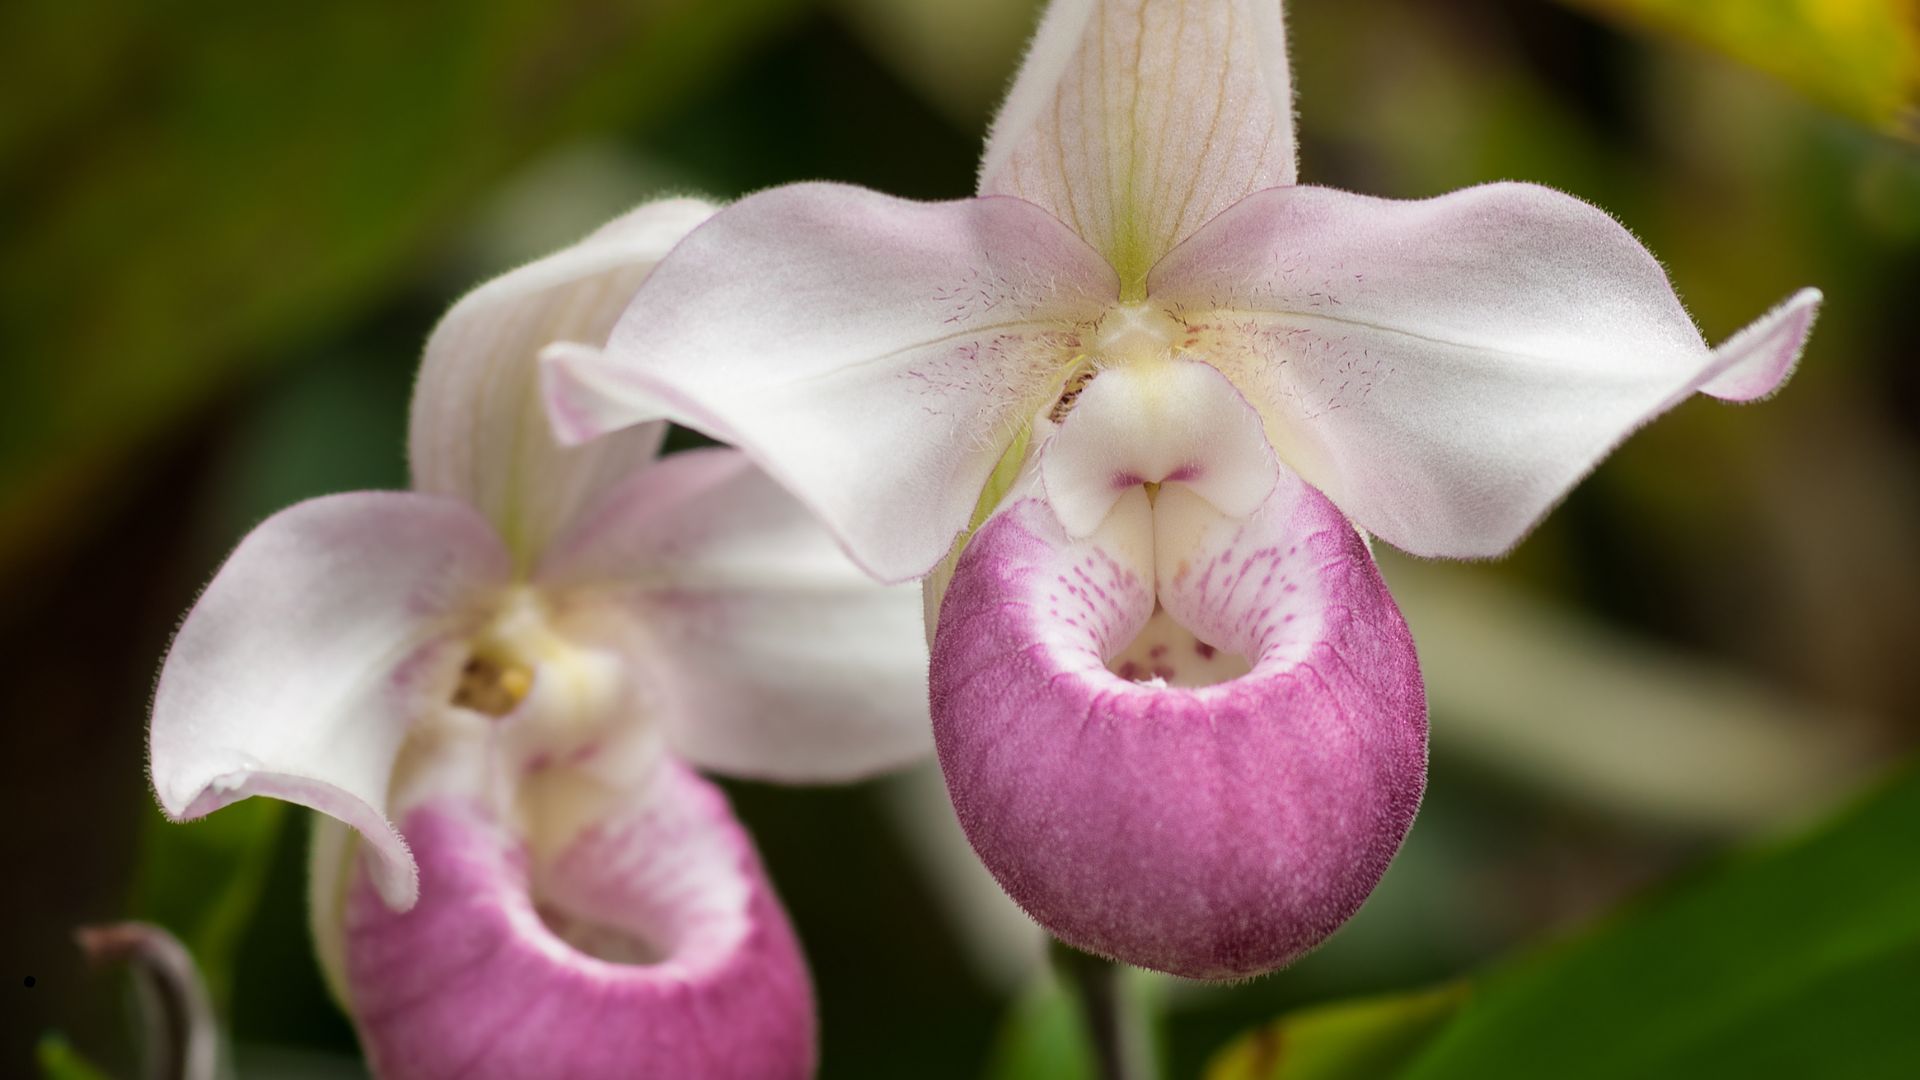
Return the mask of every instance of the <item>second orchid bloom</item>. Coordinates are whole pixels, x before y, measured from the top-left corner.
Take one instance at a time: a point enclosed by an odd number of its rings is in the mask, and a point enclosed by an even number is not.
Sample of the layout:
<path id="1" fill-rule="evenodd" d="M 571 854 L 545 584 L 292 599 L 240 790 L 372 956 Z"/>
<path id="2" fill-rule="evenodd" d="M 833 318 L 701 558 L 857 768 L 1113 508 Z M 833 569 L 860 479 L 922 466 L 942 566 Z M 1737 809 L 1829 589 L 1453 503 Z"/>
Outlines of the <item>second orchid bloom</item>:
<path id="1" fill-rule="evenodd" d="M 1297 184 L 1286 38 L 1277 0 L 1056 0 L 986 144 L 977 198 L 927 205 L 837 184 L 799 184 L 748 197 L 692 232 L 639 291 L 605 346 L 548 351 L 549 409 L 571 442 L 668 417 L 739 446 L 830 525 L 853 558 L 882 580 L 927 579 L 935 737 L 956 809 L 977 851 L 1008 892 L 1048 929 L 1080 948 L 1188 976 L 1232 979 L 1281 966 L 1332 933 L 1370 893 L 1411 824 L 1425 782 L 1426 708 L 1411 639 L 1372 562 L 1367 533 L 1421 556 L 1468 558 L 1502 554 L 1628 433 L 1695 393 L 1745 401 L 1773 391 L 1793 368 L 1820 297 L 1805 290 L 1717 349 L 1705 344 L 1652 255 L 1602 210 L 1536 185 L 1499 184 L 1403 203 Z"/>
<path id="2" fill-rule="evenodd" d="M 414 491 L 342 494 L 305 502 L 269 518 L 244 539 L 184 621 L 159 679 L 151 727 L 153 784 L 168 815 L 190 819 L 254 794 L 287 799 L 325 813 L 315 843 L 313 925 L 322 960 L 381 1077 L 806 1076 L 816 1061 L 810 984 L 797 942 L 751 843 L 719 792 L 691 768 L 791 781 L 847 780 L 907 761 L 927 748 L 923 648 L 914 593 L 871 583 L 794 500 L 733 450 L 695 450 L 655 461 L 665 425 L 649 425 L 576 451 L 554 446 L 534 386 L 536 353 L 552 341 L 598 342 L 662 252 L 713 212 L 705 203 L 679 199 L 644 206 L 573 247 L 481 287 L 449 312 L 427 346 L 410 427 Z"/>

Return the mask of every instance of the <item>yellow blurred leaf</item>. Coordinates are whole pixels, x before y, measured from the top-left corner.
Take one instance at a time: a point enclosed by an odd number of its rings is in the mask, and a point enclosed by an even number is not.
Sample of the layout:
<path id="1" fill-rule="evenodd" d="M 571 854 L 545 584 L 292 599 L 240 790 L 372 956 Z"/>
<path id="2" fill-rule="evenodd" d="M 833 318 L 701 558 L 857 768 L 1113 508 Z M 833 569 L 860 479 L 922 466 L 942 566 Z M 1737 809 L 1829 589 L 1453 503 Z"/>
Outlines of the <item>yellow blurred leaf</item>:
<path id="1" fill-rule="evenodd" d="M 1920 140 L 1920 0 L 1562 0 L 1625 25 L 1671 34 L 1714 50 L 1773 75 L 1830 106 L 1881 129 L 1909 139 Z"/>
<path id="2" fill-rule="evenodd" d="M 1304 1009 L 1256 1029 L 1230 1044 L 1212 1059 L 1205 1080 L 1372 1080 L 1397 1073 L 1458 1010 L 1470 992 L 1464 983 L 1413 993 L 1385 996 Z"/>

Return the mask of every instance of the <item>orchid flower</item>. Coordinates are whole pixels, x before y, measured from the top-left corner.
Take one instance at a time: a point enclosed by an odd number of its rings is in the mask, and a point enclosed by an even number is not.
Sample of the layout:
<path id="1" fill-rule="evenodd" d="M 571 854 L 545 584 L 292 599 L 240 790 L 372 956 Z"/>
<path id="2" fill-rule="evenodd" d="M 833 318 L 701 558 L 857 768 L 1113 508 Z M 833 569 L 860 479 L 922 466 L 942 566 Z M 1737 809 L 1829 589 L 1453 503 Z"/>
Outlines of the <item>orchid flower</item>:
<path id="1" fill-rule="evenodd" d="M 1288 61 L 1278 0 L 1055 0 L 987 140 L 977 197 L 929 205 L 826 182 L 786 186 L 744 198 L 689 235 L 637 294 L 603 349 L 553 349 L 545 359 L 549 408 L 562 441 L 576 442 L 665 415 L 741 447 L 824 519 L 859 563 L 884 581 L 927 576 L 934 736 L 956 810 L 978 853 L 1015 901 L 1070 945 L 1200 979 L 1241 977 L 1282 966 L 1332 933 L 1369 895 L 1410 826 L 1425 785 L 1426 707 L 1412 641 L 1371 559 L 1367 533 L 1420 556 L 1472 558 L 1501 555 L 1629 432 L 1695 393 L 1742 401 L 1771 393 L 1795 364 L 1820 296 L 1807 289 L 1716 349 L 1704 343 L 1654 258 L 1610 216 L 1575 198 L 1530 184 L 1497 183 L 1420 201 L 1393 201 L 1297 184 Z"/>
<path id="2" fill-rule="evenodd" d="M 484 285 L 453 307 L 429 340 L 415 396 L 409 441 L 415 491 L 342 494 L 301 503 L 266 520 L 240 543 L 182 624 L 160 676 L 150 728 L 153 783 L 168 816 L 189 820 L 254 794 L 292 800 L 330 817 L 315 842 L 314 927 L 324 966 L 354 1016 L 370 1059 L 381 1076 L 792 1076 L 812 1070 L 815 1028 L 809 980 L 796 940 L 749 839 L 720 793 L 688 766 L 779 780 L 848 779 L 901 763 L 928 749 L 923 684 L 925 653 L 913 591 L 873 584 L 787 494 L 733 450 L 696 450 L 654 461 L 665 425 L 646 425 L 580 450 L 553 445 L 535 386 L 537 352 L 553 340 L 597 344 L 660 255 L 713 211 L 706 203 L 679 199 L 646 205 L 571 248 Z"/>

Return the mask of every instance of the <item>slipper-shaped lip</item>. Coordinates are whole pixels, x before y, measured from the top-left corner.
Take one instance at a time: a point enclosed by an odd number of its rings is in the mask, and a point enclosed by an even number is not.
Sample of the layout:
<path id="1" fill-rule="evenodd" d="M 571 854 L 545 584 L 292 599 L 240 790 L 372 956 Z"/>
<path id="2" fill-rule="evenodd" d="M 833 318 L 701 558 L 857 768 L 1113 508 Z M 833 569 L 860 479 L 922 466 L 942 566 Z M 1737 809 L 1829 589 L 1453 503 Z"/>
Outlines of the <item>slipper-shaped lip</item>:
<path id="1" fill-rule="evenodd" d="M 1103 663 L 1153 611 L 1153 575 L 1101 550 L 1101 536 L 1074 542 L 1040 499 L 1018 501 L 983 527 L 963 554 L 941 609 L 931 668 L 931 698 L 938 752 L 959 818 L 977 852 L 1009 894 L 1051 933 L 1076 947 L 1137 965 L 1200 979 L 1237 979 L 1279 968 L 1316 946 L 1353 914 L 1375 886 L 1411 825 L 1425 786 L 1427 706 L 1410 635 L 1358 533 L 1320 493 L 1290 476 L 1252 520 L 1214 528 L 1183 558 L 1159 557 L 1161 575 L 1191 574 L 1159 587 L 1160 599 L 1189 606 L 1187 625 L 1206 624 L 1215 641 L 1238 634 L 1253 670 L 1231 681 L 1195 688 L 1123 680 Z M 1280 610 L 1308 596 L 1319 610 L 1296 622 Z"/>
<path id="2" fill-rule="evenodd" d="M 352 1007 L 368 1057 L 378 1076 L 414 1080 L 460 1077 L 806 1077 L 815 1064 L 815 1027 L 810 982 L 796 939 L 748 837 L 716 788 L 672 761 L 661 767 L 632 813 L 589 828 L 549 865 L 531 868 L 526 848 L 475 804 L 451 798 L 421 804 L 407 815 L 403 830 L 421 866 L 420 901 L 410 912 L 394 912 L 359 873 L 348 899 L 345 936 L 347 980 Z M 540 878 L 541 902 L 597 935 L 642 940 L 655 955 L 631 964 L 589 955 L 562 938 L 536 908 L 532 877 Z"/>

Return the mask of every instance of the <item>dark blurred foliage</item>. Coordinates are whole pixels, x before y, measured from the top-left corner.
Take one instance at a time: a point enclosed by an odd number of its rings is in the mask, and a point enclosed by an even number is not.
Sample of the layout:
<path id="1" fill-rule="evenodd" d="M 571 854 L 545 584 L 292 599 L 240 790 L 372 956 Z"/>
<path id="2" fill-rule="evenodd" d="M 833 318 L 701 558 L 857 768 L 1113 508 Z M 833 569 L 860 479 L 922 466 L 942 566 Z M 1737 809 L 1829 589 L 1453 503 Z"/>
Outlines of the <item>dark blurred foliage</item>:
<path id="1" fill-rule="evenodd" d="M 968 194 L 981 131 L 1034 15 L 1029 0 L 563 0 L 559 2 L 132 5 L 21 0 L 0 11 L 0 58 L 11 88 L 0 110 L 0 336 L 9 391 L 0 405 L 0 646 L 8 660 L 0 749 L 11 901 L 0 938 L 7 987 L 0 1074 L 25 1074 L 35 1040 L 52 1030 L 117 1072 L 133 1060 L 120 983 L 83 968 L 70 928 L 137 914 L 166 923 L 197 952 L 231 1027 L 243 1073 L 353 1075 L 352 1032 L 321 988 L 304 931 L 304 814 L 249 804 L 189 827 L 162 824 L 143 779 L 144 706 L 171 628 L 232 543 L 271 510 L 322 491 L 404 486 L 404 407 L 421 341 L 463 289 L 663 190 L 729 196 L 789 180 L 832 177 L 927 199 Z M 1425 655 L 1435 708 L 1433 789 L 1407 849 L 1363 915 L 1323 951 L 1282 975 L 1227 990 L 1157 984 L 1173 1076 L 1191 1075 L 1224 1041 L 1294 1005 L 1436 984 L 1573 925 L 1735 843 L 1809 819 L 1892 766 L 1920 732 L 1920 152 L 1706 50 L 1628 31 L 1541 0 L 1301 0 L 1290 7 L 1306 181 L 1406 198 L 1505 177 L 1550 183 L 1609 208 L 1659 253 L 1710 339 L 1722 337 L 1801 284 L 1820 285 L 1829 298 L 1799 375 L 1775 401 L 1742 410 L 1693 401 L 1635 438 L 1505 564 L 1453 568 L 1382 556 Z M 1036 944 L 972 873 L 923 777 L 821 792 L 730 784 L 805 938 L 820 994 L 826 1076 L 976 1076 L 988 1065 Z"/>

